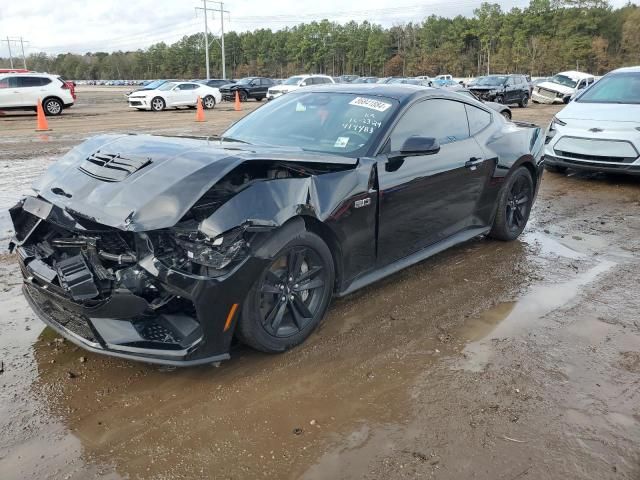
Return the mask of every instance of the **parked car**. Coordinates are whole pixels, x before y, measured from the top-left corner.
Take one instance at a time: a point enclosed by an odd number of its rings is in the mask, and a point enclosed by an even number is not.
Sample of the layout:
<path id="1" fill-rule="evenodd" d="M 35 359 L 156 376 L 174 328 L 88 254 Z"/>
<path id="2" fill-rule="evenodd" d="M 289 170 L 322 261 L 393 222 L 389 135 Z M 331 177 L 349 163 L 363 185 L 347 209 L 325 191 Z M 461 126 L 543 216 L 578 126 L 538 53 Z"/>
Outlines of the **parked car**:
<path id="1" fill-rule="evenodd" d="M 150 90 L 154 90 L 158 88 L 166 83 L 171 82 L 177 82 L 181 80 L 173 79 L 160 79 L 158 80 L 151 80 L 143 84 L 141 88 L 128 92 L 124 95 L 127 97 L 133 93 L 137 92 Z"/>
<path id="2" fill-rule="evenodd" d="M 289 78 L 280 85 L 270 87 L 267 92 L 267 100 L 272 100 L 282 95 L 306 86 L 327 84 L 331 84 L 335 83 L 332 77 L 325 75 L 297 75 Z"/>
<path id="3" fill-rule="evenodd" d="M 209 139 L 139 135 L 102 135 L 85 141 L 57 161 L 33 186 L 36 195 L 24 198 L 10 211 L 16 234 L 11 244 L 25 277 L 24 293 L 35 312 L 58 333 L 87 350 L 132 359 L 182 366 L 227 360 L 233 338 L 265 352 L 281 352 L 302 343 L 319 325 L 333 296 L 344 296 L 452 246 L 483 235 L 505 241 L 516 239 L 525 227 L 541 180 L 544 133 L 540 127 L 512 125 L 482 104 L 454 93 L 407 85 L 348 85 L 314 86 L 297 90 L 250 113 L 227 130 L 215 144 Z"/>
<path id="4" fill-rule="evenodd" d="M 569 168 L 581 170 L 640 175 L 640 66 L 615 70 L 606 75 L 581 93 L 553 118 L 548 130 L 545 151 L 545 165 L 549 171 L 564 172 Z"/>
<path id="5" fill-rule="evenodd" d="M 474 94 L 483 100 L 506 104 L 518 104 L 521 108 L 525 108 L 528 104 L 530 96 L 529 83 L 524 75 L 518 74 L 511 74 L 509 75 L 492 75 L 481 77 L 476 81 L 474 85 L 469 87 Z"/>
<path id="6" fill-rule="evenodd" d="M 41 100 L 45 114 L 50 116 L 59 115 L 67 108 L 73 106 L 75 98 L 72 88 L 61 76 L 37 73 L 18 73 L 14 74 L 0 74 L 0 110 L 25 110 L 36 111 L 38 100 Z"/>
<path id="7" fill-rule="evenodd" d="M 484 101 L 478 97 L 472 92 L 468 89 L 460 89 L 455 92 L 484 103 L 488 107 L 504 116 L 508 120 L 512 120 L 512 115 L 510 107 L 506 105 L 495 102 Z"/>
<path id="8" fill-rule="evenodd" d="M 266 99 L 268 89 L 275 85 L 274 81 L 268 78 L 262 77 L 248 77 L 238 80 L 237 82 L 228 84 L 220 87 L 220 92 L 222 95 L 223 99 L 232 101 L 235 100 L 235 95 L 238 91 L 239 100 L 243 102 L 251 98 L 261 102 L 265 97 Z"/>
<path id="9" fill-rule="evenodd" d="M 535 86 L 532 95 L 532 101 L 536 103 L 544 103 L 548 104 L 557 103 L 569 103 L 570 99 L 578 92 L 583 89 L 588 87 L 595 82 L 595 77 L 590 74 L 574 71 L 568 71 L 556 74 L 546 82 L 542 82 Z"/>
<path id="10" fill-rule="evenodd" d="M 360 77 L 354 81 L 351 83 L 358 84 L 377 83 L 379 79 L 377 78 L 379 77 Z"/>
<path id="11" fill-rule="evenodd" d="M 448 74 L 440 74 L 442 75 L 438 75 L 432 80 L 436 81 L 440 81 L 443 80 L 452 81 L 453 79 L 452 75 Z"/>
<path id="12" fill-rule="evenodd" d="M 232 80 L 220 79 L 211 79 L 207 80 L 197 80 L 198 83 L 201 83 L 210 87 L 219 88 L 220 88 L 226 85 L 232 84 L 236 83 Z"/>
<path id="13" fill-rule="evenodd" d="M 434 87 L 448 90 L 455 91 L 463 89 L 463 85 L 462 85 L 455 81 L 450 79 L 436 79 L 431 83 Z"/>
<path id="14" fill-rule="evenodd" d="M 424 80 L 413 78 L 392 77 L 394 78 L 390 78 L 387 84 L 407 84 L 414 85 L 423 86 L 427 87 L 432 86 L 432 82 L 429 80 Z"/>
<path id="15" fill-rule="evenodd" d="M 222 98 L 219 90 L 196 82 L 166 82 L 156 89 L 152 90 L 143 90 L 132 93 L 128 98 L 130 108 L 141 110 L 161 111 L 167 108 L 190 107 L 196 107 L 198 97 L 202 98 L 202 104 L 205 109 L 213 109 L 217 103 L 221 102 Z"/>
<path id="16" fill-rule="evenodd" d="M 340 78 L 340 82 L 338 83 L 352 83 L 360 77 L 357 75 L 343 75 L 338 78 Z"/>

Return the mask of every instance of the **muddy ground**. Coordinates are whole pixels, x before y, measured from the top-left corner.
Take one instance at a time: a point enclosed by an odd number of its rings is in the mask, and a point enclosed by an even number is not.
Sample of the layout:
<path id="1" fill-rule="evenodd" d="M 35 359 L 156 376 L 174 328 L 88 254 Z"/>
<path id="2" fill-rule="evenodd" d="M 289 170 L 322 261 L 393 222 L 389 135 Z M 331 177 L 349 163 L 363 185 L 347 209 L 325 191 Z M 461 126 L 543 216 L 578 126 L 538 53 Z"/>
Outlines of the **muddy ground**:
<path id="1" fill-rule="evenodd" d="M 20 293 L 20 275 L 11 256 L 0 257 L 0 470 L 2 479 L 172 478 L 443 479 L 640 479 L 640 235 L 640 180 L 602 175 L 546 174 L 529 226 L 520 240 L 510 243 L 475 239 L 332 304 L 325 323 L 304 345 L 285 354 L 270 356 L 239 347 L 224 364 L 184 370 L 163 368 L 91 355 L 60 339 L 35 318 Z M 19 114 L 0 117 L 0 208 L 8 207 L 40 172 L 58 156 L 90 134 L 105 131 L 149 131 L 185 134 L 215 134 L 240 116 L 226 104 L 207 114 L 207 123 L 193 123 L 193 111 L 153 113 L 129 111 L 117 89 L 80 88 L 78 106 L 49 122 L 53 130 L 43 137 L 33 133 L 34 116 Z M 532 106 L 525 110 L 514 108 L 514 118 L 546 124 L 559 107 Z M 10 232 L 5 212 L 0 217 L 3 247 Z M 243 104 L 245 112 L 256 104 Z"/>

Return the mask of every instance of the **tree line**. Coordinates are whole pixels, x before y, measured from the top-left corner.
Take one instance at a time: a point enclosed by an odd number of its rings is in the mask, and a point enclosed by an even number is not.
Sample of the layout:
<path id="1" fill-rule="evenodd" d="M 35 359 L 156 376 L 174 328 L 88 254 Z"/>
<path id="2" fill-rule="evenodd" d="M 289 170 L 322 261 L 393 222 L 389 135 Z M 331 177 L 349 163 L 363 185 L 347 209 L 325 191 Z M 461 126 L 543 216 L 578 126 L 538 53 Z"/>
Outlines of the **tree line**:
<path id="1" fill-rule="evenodd" d="M 640 8 L 632 3 L 614 10 L 606 0 L 531 0 L 528 7 L 503 11 L 499 4 L 482 3 L 472 17 L 445 18 L 433 15 L 421 20 L 387 28 L 368 22 L 339 24 L 325 20 L 303 24 L 275 31 L 263 29 L 239 33 L 232 31 L 225 34 L 227 75 L 234 78 L 250 75 L 284 77 L 303 72 L 323 73 L 335 76 L 346 74 L 374 76 L 411 76 L 450 73 L 456 76 L 476 76 L 487 72 L 520 73 L 542 76 L 569 69 L 578 69 L 600 75 L 617 66 L 640 64 Z M 27 67 L 33 70 L 56 73 L 75 80 L 178 78 L 204 78 L 204 34 L 187 35 L 173 44 L 157 43 L 143 50 L 50 55 L 44 53 L 32 54 L 27 58 Z M 221 77 L 221 52 L 216 39 L 210 36 L 211 77 Z M 0 58 L 0 66 L 7 69 L 10 60 Z"/>

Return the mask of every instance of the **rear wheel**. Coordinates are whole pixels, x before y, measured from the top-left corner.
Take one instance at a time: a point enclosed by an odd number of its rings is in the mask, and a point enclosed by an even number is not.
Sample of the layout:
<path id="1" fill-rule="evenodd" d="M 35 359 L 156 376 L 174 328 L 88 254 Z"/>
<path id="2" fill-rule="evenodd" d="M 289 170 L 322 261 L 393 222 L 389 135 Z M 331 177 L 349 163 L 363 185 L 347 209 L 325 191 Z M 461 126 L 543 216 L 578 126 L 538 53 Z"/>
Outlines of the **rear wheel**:
<path id="1" fill-rule="evenodd" d="M 160 97 L 154 97 L 151 102 L 151 110 L 156 111 L 163 111 L 166 106 L 165 101 Z"/>
<path id="2" fill-rule="evenodd" d="M 533 200 L 534 191 L 533 182 L 530 172 L 526 167 L 519 167 L 508 178 L 499 198 L 497 213 L 491 230 L 489 236 L 495 239 L 506 241 L 514 240 L 521 234 L 525 227 L 528 220 Z"/>
<path id="3" fill-rule="evenodd" d="M 528 95 L 525 94 L 522 98 L 518 104 L 520 108 L 526 108 L 528 105 Z"/>
<path id="4" fill-rule="evenodd" d="M 260 102 L 266 97 L 256 97 L 256 101 Z"/>
<path id="5" fill-rule="evenodd" d="M 250 291 L 243 304 L 237 331 L 238 338 L 244 343 L 256 349 L 266 352 L 282 352 L 303 342 L 318 325 L 326 313 L 332 294 L 334 278 L 334 265 L 330 250 L 320 237 L 310 232 L 305 232 L 290 241 L 274 256 L 274 260 L 266 267 Z"/>
<path id="6" fill-rule="evenodd" d="M 510 121 L 511 121 L 512 117 L 511 112 L 508 110 L 502 110 L 504 111 L 500 112 L 503 117 Z"/>
<path id="7" fill-rule="evenodd" d="M 55 98 L 47 98 L 43 103 L 43 110 L 47 116 L 56 116 L 61 114 L 63 110 L 63 104 L 59 99 Z"/>
<path id="8" fill-rule="evenodd" d="M 216 103 L 215 99 L 213 96 L 209 95 L 203 98 L 203 107 L 206 109 L 212 109 L 215 107 Z"/>

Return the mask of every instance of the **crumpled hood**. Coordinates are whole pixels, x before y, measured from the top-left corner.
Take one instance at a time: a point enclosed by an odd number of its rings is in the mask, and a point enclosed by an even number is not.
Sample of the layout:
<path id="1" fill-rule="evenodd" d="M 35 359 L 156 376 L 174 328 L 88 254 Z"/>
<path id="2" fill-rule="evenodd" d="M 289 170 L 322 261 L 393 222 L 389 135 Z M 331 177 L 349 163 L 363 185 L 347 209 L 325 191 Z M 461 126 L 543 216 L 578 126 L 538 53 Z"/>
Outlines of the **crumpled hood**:
<path id="1" fill-rule="evenodd" d="M 573 88 L 558 84 L 553 82 L 546 81 L 538 84 L 536 87 L 544 88 L 544 89 L 564 94 L 565 95 L 569 95 L 575 93 L 575 88 Z"/>
<path id="2" fill-rule="evenodd" d="M 585 120 L 611 122 L 628 122 L 637 124 L 640 128 L 640 104 L 624 104 L 584 103 L 577 101 L 573 101 L 557 114 L 556 116 L 562 120 L 567 119 Z"/>
<path id="3" fill-rule="evenodd" d="M 265 147 L 225 142 L 223 147 L 220 142 L 204 139 L 142 135 L 101 135 L 90 139 L 74 148 L 51 166 L 44 175 L 33 184 L 34 190 L 46 200 L 74 214 L 78 214 L 101 224 L 130 231 L 143 231 L 170 227 L 176 224 L 199 198 L 228 172 L 245 161 L 271 159 L 275 160 L 351 164 L 357 163 L 357 159 L 305 152 L 299 149 Z"/>

